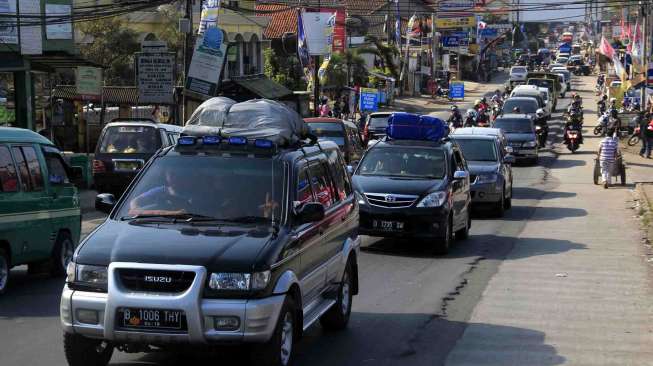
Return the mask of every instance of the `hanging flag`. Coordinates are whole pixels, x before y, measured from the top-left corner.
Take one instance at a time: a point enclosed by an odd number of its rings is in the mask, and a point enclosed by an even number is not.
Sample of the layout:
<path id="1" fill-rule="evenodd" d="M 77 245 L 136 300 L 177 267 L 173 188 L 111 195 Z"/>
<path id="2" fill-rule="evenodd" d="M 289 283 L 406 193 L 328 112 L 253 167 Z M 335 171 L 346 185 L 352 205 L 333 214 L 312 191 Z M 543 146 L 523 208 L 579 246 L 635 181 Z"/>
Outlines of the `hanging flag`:
<path id="1" fill-rule="evenodd" d="M 309 67 L 309 55 L 302 17 L 302 10 L 298 8 L 297 15 L 298 23 L 297 47 L 298 58 L 302 67 Z"/>
<path id="2" fill-rule="evenodd" d="M 217 23 L 220 6 L 220 0 L 203 0 L 199 26 L 198 34 L 202 35 L 207 28 L 217 27 Z"/>
<path id="3" fill-rule="evenodd" d="M 401 20 L 399 8 L 399 0 L 395 0 L 395 14 L 396 18 L 395 23 L 395 41 L 397 46 L 401 51 Z"/>
<path id="4" fill-rule="evenodd" d="M 334 14 L 328 19 L 327 24 L 324 31 L 326 36 L 326 46 L 329 51 L 325 56 L 323 61 L 318 71 L 318 77 L 321 84 L 327 84 L 326 72 L 329 65 L 332 49 L 333 39 L 333 35 L 335 27 L 336 19 L 336 13 L 332 13 Z"/>
<path id="5" fill-rule="evenodd" d="M 479 28 L 477 29 L 483 30 L 481 29 L 486 29 L 487 25 L 488 24 L 482 21 L 479 21 L 477 27 Z"/>
<path id="6" fill-rule="evenodd" d="M 417 21 L 417 17 L 414 13 L 410 18 L 407 25 L 407 36 L 410 41 L 410 37 L 411 38 L 415 36 L 415 28 Z"/>
<path id="7" fill-rule="evenodd" d="M 612 58 L 613 66 L 615 70 L 615 74 L 619 77 L 622 82 L 622 86 L 628 79 L 628 76 L 625 68 L 619 58 L 618 53 L 614 52 Z"/>
<path id="8" fill-rule="evenodd" d="M 649 85 L 653 85 L 653 63 L 649 63 L 647 73 L 647 82 Z"/>
<path id="9" fill-rule="evenodd" d="M 613 59 L 615 52 L 613 48 L 607 40 L 602 35 L 601 42 L 599 48 L 599 52 L 610 59 Z"/>

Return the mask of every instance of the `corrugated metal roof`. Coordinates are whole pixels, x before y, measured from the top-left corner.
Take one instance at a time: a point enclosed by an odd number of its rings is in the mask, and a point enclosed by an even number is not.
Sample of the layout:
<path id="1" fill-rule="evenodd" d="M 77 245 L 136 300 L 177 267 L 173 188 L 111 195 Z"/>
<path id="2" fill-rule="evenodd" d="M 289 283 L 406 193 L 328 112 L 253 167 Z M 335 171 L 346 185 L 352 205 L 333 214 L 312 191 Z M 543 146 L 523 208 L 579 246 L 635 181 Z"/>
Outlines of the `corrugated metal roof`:
<path id="1" fill-rule="evenodd" d="M 232 77 L 231 80 L 235 83 L 257 95 L 261 96 L 262 98 L 273 99 L 279 99 L 293 94 L 292 91 L 288 89 L 284 86 L 275 82 L 264 76 L 257 76 L 255 77 L 238 77 L 240 78 Z"/>
<path id="2" fill-rule="evenodd" d="M 134 86 L 121 87 L 115 86 L 105 86 L 103 89 L 103 99 L 105 103 L 110 104 L 137 105 L 139 104 L 139 97 L 138 88 Z M 75 86 L 65 85 L 55 86 L 52 94 L 53 98 L 58 98 L 72 100 L 82 100 L 82 96 L 77 93 Z"/>

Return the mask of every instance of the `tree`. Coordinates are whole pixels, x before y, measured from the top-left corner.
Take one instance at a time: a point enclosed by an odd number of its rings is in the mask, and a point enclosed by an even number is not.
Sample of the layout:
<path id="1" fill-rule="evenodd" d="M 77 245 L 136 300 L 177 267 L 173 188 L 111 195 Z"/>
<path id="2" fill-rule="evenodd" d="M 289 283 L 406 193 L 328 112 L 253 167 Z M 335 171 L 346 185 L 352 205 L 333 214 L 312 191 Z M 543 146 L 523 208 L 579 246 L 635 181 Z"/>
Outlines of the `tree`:
<path id="1" fill-rule="evenodd" d="M 378 67 L 378 71 L 382 71 L 382 73 L 393 77 L 398 80 L 399 78 L 399 71 L 398 67 L 395 63 L 395 59 L 399 56 L 399 50 L 393 45 L 387 45 L 383 43 L 377 38 L 373 36 L 368 36 L 366 39 L 374 45 L 370 47 L 365 47 L 358 50 L 358 54 L 374 54 L 379 60 L 380 65 Z"/>
<path id="2" fill-rule="evenodd" d="M 286 87 L 291 90 L 306 90 L 306 85 L 298 58 L 294 55 L 281 57 L 271 48 L 265 49 L 263 54 L 264 58 L 264 64 L 263 66 L 265 75 L 272 80 Z"/>
<path id="3" fill-rule="evenodd" d="M 79 23 L 79 29 L 86 37 L 90 37 L 90 42 L 80 46 L 80 52 L 86 58 L 94 62 L 105 66 L 104 79 L 108 85 L 133 85 L 135 76 L 134 73 L 134 53 L 141 51 L 136 32 L 123 26 L 123 21 L 117 18 L 107 18 L 87 22 Z"/>
<path id="4" fill-rule="evenodd" d="M 169 50 L 175 54 L 177 62 L 177 75 L 178 79 L 177 82 L 183 84 L 183 80 L 180 79 L 183 77 L 183 72 L 179 72 L 183 69 L 183 34 L 179 30 L 179 19 L 183 18 L 183 14 L 180 10 L 180 6 L 178 1 L 169 4 L 159 6 L 157 10 L 159 14 L 163 19 L 161 28 L 156 35 L 159 39 L 166 42 Z"/>
<path id="5" fill-rule="evenodd" d="M 341 89 L 349 84 L 347 78 L 350 76 L 354 85 L 367 85 L 367 77 L 368 73 L 365 67 L 365 62 L 363 58 L 356 53 L 348 50 L 343 53 L 336 53 L 331 55 L 330 61 L 326 71 L 326 86 L 336 87 L 336 89 Z"/>

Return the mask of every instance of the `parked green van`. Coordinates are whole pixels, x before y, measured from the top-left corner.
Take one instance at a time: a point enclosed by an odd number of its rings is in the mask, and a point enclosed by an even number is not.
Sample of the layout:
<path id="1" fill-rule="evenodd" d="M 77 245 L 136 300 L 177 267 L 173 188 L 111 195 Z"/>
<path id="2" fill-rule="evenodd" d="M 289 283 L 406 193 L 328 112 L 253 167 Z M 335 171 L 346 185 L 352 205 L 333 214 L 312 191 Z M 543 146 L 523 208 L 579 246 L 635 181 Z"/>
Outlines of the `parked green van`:
<path id="1" fill-rule="evenodd" d="M 12 267 L 28 263 L 30 273 L 47 267 L 53 275 L 63 275 L 79 240 L 81 228 L 81 219 L 79 199 L 77 189 L 68 179 L 77 173 L 67 165 L 60 152 L 48 139 L 32 131 L 18 128 L 0 127 L 0 294 L 5 293 L 9 279 L 9 272 Z"/>

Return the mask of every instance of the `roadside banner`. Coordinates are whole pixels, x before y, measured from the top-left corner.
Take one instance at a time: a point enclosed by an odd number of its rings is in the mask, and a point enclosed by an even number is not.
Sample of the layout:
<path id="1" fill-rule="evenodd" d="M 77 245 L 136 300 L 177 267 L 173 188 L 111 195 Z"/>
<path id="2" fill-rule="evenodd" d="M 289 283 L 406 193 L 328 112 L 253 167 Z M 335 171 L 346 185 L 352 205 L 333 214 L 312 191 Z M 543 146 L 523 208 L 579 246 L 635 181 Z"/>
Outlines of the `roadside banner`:
<path id="1" fill-rule="evenodd" d="M 102 68 L 80 66 L 76 68 L 76 92 L 81 96 L 83 100 L 100 100 L 103 86 L 102 73 Z"/>
<path id="2" fill-rule="evenodd" d="M 217 21 L 220 8 L 220 0 L 202 0 L 202 7 L 198 32 L 200 35 L 204 33 L 207 28 L 213 27 L 217 27 Z"/>
<path id="3" fill-rule="evenodd" d="M 436 28 L 440 29 L 455 28 L 472 28 L 476 26 L 476 19 L 473 15 L 468 17 L 444 18 L 436 18 Z"/>
<path id="4" fill-rule="evenodd" d="M 46 39 L 63 39 L 65 40 L 73 38 L 71 21 L 63 21 L 54 17 L 52 22 L 46 22 Z M 59 16 L 63 19 L 70 19 L 72 14 L 72 5 L 46 3 L 45 6 L 46 14 L 50 17 Z"/>
<path id="5" fill-rule="evenodd" d="M 12 0 L 0 0 L 0 14 L 3 14 L 3 17 L 0 17 L 0 44 L 18 44 L 18 29 L 17 24 L 18 20 L 16 16 L 16 1 Z"/>
<path id="6" fill-rule="evenodd" d="M 136 69 L 140 103 L 165 104 L 174 104 L 173 95 L 175 84 L 175 53 L 138 53 L 136 56 Z"/>
<path id="7" fill-rule="evenodd" d="M 217 91 L 217 87 L 220 79 L 223 66 L 227 51 L 227 45 L 224 41 L 224 34 L 223 30 L 217 27 L 206 28 L 206 30 L 203 35 L 199 36 L 196 43 L 185 86 L 186 90 L 209 96 L 214 96 Z"/>
<path id="8" fill-rule="evenodd" d="M 332 49 L 333 29 L 335 25 L 335 13 L 319 12 L 305 12 L 302 14 L 303 28 L 305 36 L 309 55 L 316 56 L 323 56 L 331 53 Z"/>
<path id="9" fill-rule="evenodd" d="M 369 111 L 373 112 L 378 110 L 379 94 L 377 89 L 373 88 L 360 88 L 360 107 L 359 105 L 361 111 Z"/>

